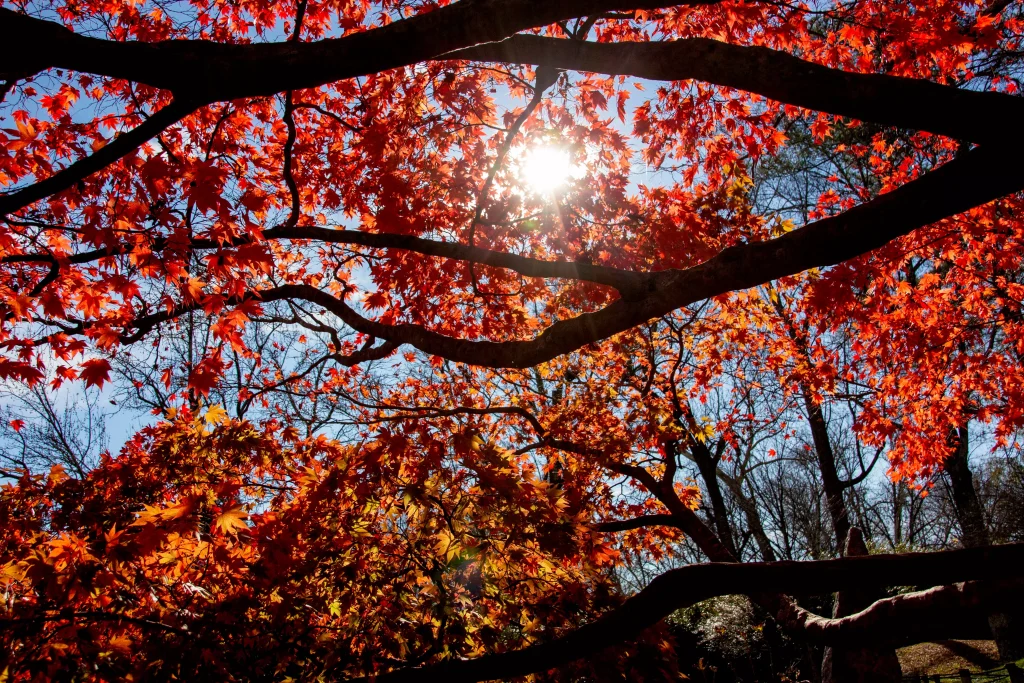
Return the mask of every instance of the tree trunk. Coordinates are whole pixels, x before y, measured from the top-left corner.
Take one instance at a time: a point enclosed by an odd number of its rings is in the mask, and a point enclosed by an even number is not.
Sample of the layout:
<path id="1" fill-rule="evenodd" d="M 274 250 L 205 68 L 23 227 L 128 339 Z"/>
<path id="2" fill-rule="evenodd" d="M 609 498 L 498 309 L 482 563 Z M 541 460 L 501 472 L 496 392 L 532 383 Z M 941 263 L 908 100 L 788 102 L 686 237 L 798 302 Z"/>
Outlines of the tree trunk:
<path id="1" fill-rule="evenodd" d="M 707 488 L 712 516 L 717 534 L 723 545 L 739 560 L 739 555 L 732 531 L 718 477 L 718 460 L 707 446 L 703 443 L 694 439 L 691 444 L 690 451 Z"/>
<path id="2" fill-rule="evenodd" d="M 956 517 L 960 527 L 962 544 L 966 547 L 976 547 L 990 545 L 990 540 L 982 506 L 974 485 L 973 475 L 968 464 L 969 448 L 969 433 L 967 424 L 963 424 L 950 436 L 955 445 L 955 450 L 945 459 L 944 468 L 951 488 Z"/>
<path id="3" fill-rule="evenodd" d="M 944 462 L 944 469 L 950 485 L 956 516 L 960 528 L 962 544 L 966 547 L 988 546 L 991 542 L 982 505 L 974 485 L 973 475 L 969 465 L 969 432 L 967 422 L 954 431 L 951 437 L 955 442 L 955 449 Z M 989 613 L 988 620 L 999 653 L 1000 661 L 1011 662 L 1024 658 L 1024 614 L 1015 611 Z"/>
<path id="4" fill-rule="evenodd" d="M 881 646 L 873 648 L 836 646 L 825 648 L 822 666 L 822 683 L 900 683 L 902 679 L 902 671 L 894 649 L 890 647 Z M 872 604 L 877 596 L 874 591 L 841 591 L 837 595 L 832 618 L 846 616 L 859 612 Z M 848 530 L 845 556 L 863 556 L 868 554 L 862 534 L 858 528 L 854 527 Z"/>
<path id="5" fill-rule="evenodd" d="M 749 528 L 759 548 L 763 561 L 772 562 L 778 560 L 766 532 L 756 503 L 742 491 L 742 484 L 737 480 L 720 473 L 720 476 L 744 513 Z"/>
<path id="6" fill-rule="evenodd" d="M 849 516 L 843 495 L 844 488 L 838 474 L 834 452 L 831 445 L 826 422 L 820 405 L 815 401 L 806 387 L 802 387 L 804 401 L 817 457 L 828 509 L 836 539 L 836 547 L 842 556 L 850 528 Z"/>
<path id="7" fill-rule="evenodd" d="M 867 555 L 867 549 L 860 529 L 852 528 L 844 496 L 845 485 L 839 478 L 835 455 L 828 432 L 828 427 L 822 409 L 806 385 L 801 385 L 802 392 L 826 497 L 827 506 L 832 523 L 839 555 Z M 822 664 L 822 683 L 901 683 L 903 674 L 893 647 L 880 646 L 872 648 L 842 647 L 826 648 Z M 876 592 L 847 591 L 837 594 L 833 617 L 849 615 L 867 607 L 879 597 Z M 806 345 L 798 341 L 804 354 L 809 358 Z"/>

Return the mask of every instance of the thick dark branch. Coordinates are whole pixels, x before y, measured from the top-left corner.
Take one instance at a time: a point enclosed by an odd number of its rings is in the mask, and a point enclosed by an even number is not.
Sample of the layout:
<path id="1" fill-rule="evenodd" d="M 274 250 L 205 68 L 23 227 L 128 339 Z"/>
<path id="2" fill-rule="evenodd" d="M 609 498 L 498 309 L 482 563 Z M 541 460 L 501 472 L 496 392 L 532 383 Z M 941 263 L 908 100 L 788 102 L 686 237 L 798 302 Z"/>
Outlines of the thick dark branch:
<path id="1" fill-rule="evenodd" d="M 306 240 L 327 243 L 363 246 L 372 248 L 401 250 L 511 270 L 527 277 L 580 280 L 610 286 L 623 293 L 641 291 L 651 275 L 596 265 L 565 261 L 547 261 L 483 248 L 404 235 L 343 230 L 311 226 L 295 227 L 282 226 L 265 230 L 264 237 L 268 239 Z M 102 248 L 81 252 L 67 257 L 67 263 L 78 265 L 132 252 L 134 248 L 130 244 L 117 248 Z M 252 241 L 247 235 L 232 242 L 222 243 L 209 239 L 196 239 L 186 245 L 188 249 L 201 250 L 240 246 Z M 13 254 L 0 258 L 0 263 L 39 263 L 52 264 L 58 262 L 51 254 Z M 165 238 L 157 238 L 148 248 L 155 253 L 171 245 Z"/>
<path id="2" fill-rule="evenodd" d="M 289 284 L 254 293 L 253 297 L 268 300 L 300 299 L 310 301 L 332 312 L 354 330 L 398 344 L 409 344 L 425 352 L 454 361 L 489 367 L 531 367 L 706 298 L 752 287 L 812 268 L 830 266 L 875 249 L 915 229 L 962 212 L 1024 188 L 1024 165 L 1005 163 L 1005 149 L 978 148 L 904 186 L 839 215 L 820 220 L 775 239 L 732 247 L 706 262 L 685 270 L 669 270 L 645 276 L 580 264 L 553 264 L 464 246 L 396 236 L 312 228 L 269 230 L 268 237 L 331 240 L 336 235 L 344 241 L 372 246 L 398 246 L 395 241 L 402 240 L 420 253 L 493 259 L 487 262 L 532 274 L 586 272 L 596 281 L 619 285 L 625 297 L 598 311 L 555 323 L 533 340 L 499 342 L 466 340 L 449 337 L 415 324 L 389 325 L 365 318 L 339 298 L 306 284 Z M 139 331 L 180 314 L 173 311 L 137 321 Z"/>
<path id="3" fill-rule="evenodd" d="M 983 608 L 1006 607 L 1007 600 L 1014 598 L 1020 602 L 1024 583 L 1020 578 L 1005 581 L 958 583 L 895 596 L 877 601 L 861 612 L 841 618 L 828 618 L 813 614 L 791 602 L 784 606 L 779 616 L 781 622 L 789 629 L 801 632 L 806 639 L 823 644 L 875 644 L 884 643 L 898 646 L 946 638 L 956 631 L 958 621 L 963 619 L 965 612 Z"/>
<path id="4" fill-rule="evenodd" d="M 1014 3 L 1017 0 L 994 0 L 984 10 L 983 14 L 987 16 L 996 16 L 1002 13 L 1002 11 Z"/>
<path id="5" fill-rule="evenodd" d="M 135 128 L 119 135 L 90 156 L 81 159 L 62 170 L 21 190 L 0 197 L 0 217 L 8 215 L 37 201 L 67 189 L 79 181 L 113 163 L 134 151 L 145 143 L 182 119 L 196 109 L 192 104 L 176 100 L 155 113 Z M 8 10 L 0 9 L 0 21 L 4 20 L 2 14 Z"/>
<path id="6" fill-rule="evenodd" d="M 650 585 L 601 619 L 559 638 L 517 651 L 484 656 L 475 660 L 449 661 L 421 668 L 393 672 L 377 676 L 378 683 L 399 683 L 440 680 L 450 683 L 467 683 L 495 679 L 505 680 L 551 669 L 630 640 L 674 611 L 718 595 L 778 593 L 817 594 L 855 588 L 859 589 L 921 583 L 947 584 L 965 580 L 1015 578 L 1024 574 L 1024 543 L 1003 546 L 931 553 L 896 555 L 879 555 L 810 562 L 742 563 L 718 563 L 689 566 L 669 571 L 653 580 Z"/>
<path id="7" fill-rule="evenodd" d="M 489 367 L 531 367 L 703 299 L 752 287 L 813 268 L 831 266 L 872 250 L 915 229 L 962 212 L 1024 188 L 1024 165 L 1005 163 L 1005 149 L 977 149 L 893 191 L 836 216 L 820 220 L 775 239 L 728 248 L 710 260 L 687 270 L 665 270 L 647 278 L 643 297 L 637 290 L 599 311 L 555 323 L 533 340 L 496 342 L 455 339 L 414 324 L 387 325 L 363 317 L 342 301 L 309 285 L 286 285 L 263 293 L 263 297 L 305 299 L 325 307 L 358 332 L 404 344 L 453 361 Z"/>
<path id="8" fill-rule="evenodd" d="M 1024 98 L 999 93 L 964 90 L 923 80 L 884 75 L 853 73 L 821 66 L 779 51 L 761 47 L 732 45 L 708 39 L 696 38 L 665 42 L 593 43 L 520 34 L 499 43 L 483 44 L 448 55 L 453 58 L 530 64 L 614 75 L 628 75 L 655 80 L 679 80 L 694 79 L 759 94 L 783 103 L 875 123 L 925 131 L 974 142 L 996 142 L 1020 135 L 1019 122 L 1024 119 Z"/>
<path id="9" fill-rule="evenodd" d="M 208 103 L 309 88 L 344 79 L 414 64 L 452 51 L 485 42 L 498 41 L 523 30 L 549 25 L 562 20 L 613 10 L 649 9 L 680 4 L 715 4 L 720 0 L 692 0 L 682 3 L 648 0 L 466 0 L 359 34 L 307 43 L 287 42 L 240 45 L 197 40 L 179 40 L 150 43 L 110 41 L 78 35 L 57 24 L 29 17 L 4 8 L 0 12 L 0 79 L 57 67 L 143 83 Z"/>

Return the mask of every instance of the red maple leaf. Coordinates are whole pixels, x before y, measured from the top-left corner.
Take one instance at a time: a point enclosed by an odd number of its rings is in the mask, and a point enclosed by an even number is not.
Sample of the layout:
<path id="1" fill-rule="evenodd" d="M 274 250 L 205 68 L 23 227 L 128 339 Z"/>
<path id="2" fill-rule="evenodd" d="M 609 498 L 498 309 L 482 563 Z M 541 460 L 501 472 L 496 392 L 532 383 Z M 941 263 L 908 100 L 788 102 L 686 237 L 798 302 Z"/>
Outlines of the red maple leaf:
<path id="1" fill-rule="evenodd" d="M 109 380 L 109 375 L 111 368 L 111 364 L 105 359 L 101 358 L 97 358 L 86 361 L 82 364 L 79 376 L 85 381 L 87 388 L 94 385 L 100 388 Z"/>

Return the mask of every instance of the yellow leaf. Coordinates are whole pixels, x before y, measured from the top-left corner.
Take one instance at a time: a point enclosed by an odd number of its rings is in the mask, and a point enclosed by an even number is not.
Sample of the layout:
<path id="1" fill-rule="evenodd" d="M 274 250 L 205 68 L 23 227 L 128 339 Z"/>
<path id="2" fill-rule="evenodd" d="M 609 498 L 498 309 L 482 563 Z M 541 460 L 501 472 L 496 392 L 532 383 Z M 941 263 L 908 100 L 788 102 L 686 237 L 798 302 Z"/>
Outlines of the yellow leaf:
<path id="1" fill-rule="evenodd" d="M 229 419 L 226 411 L 220 404 L 216 404 L 209 406 L 204 417 L 207 424 L 212 425 L 226 423 Z"/>
<path id="2" fill-rule="evenodd" d="M 3 579 L 19 581 L 25 578 L 26 570 L 18 563 L 11 561 L 0 568 L 0 579 Z"/>
<path id="3" fill-rule="evenodd" d="M 435 547 L 438 554 L 444 555 L 446 562 L 452 561 L 450 560 L 459 553 L 459 544 L 451 533 L 446 529 L 442 529 L 436 536 L 436 543 Z"/>
<path id="4" fill-rule="evenodd" d="M 247 514 L 239 504 L 222 512 L 215 521 L 215 527 L 225 534 L 232 534 L 243 529 L 247 529 L 247 525 L 244 520 L 247 518 Z"/>
<path id="5" fill-rule="evenodd" d="M 164 508 L 156 506 L 145 506 L 145 509 L 139 513 L 139 518 L 130 526 L 137 526 L 180 518 L 190 514 L 195 507 L 197 500 L 195 497 L 187 497 L 177 504 Z"/>
<path id="6" fill-rule="evenodd" d="M 109 643 L 110 646 L 123 654 L 129 654 L 134 641 L 122 634 L 110 638 Z"/>

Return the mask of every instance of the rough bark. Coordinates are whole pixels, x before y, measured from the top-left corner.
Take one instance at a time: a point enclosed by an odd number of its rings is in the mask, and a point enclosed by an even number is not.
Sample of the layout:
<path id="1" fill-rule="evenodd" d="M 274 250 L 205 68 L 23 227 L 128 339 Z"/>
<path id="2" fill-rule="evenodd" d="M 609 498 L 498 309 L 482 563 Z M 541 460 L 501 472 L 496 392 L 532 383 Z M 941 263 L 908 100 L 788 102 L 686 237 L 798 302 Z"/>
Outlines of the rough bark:
<path id="1" fill-rule="evenodd" d="M 649 9 L 679 4 L 714 4 L 720 0 L 692 0 L 678 4 L 648 0 L 477 0 L 460 2 L 367 31 L 311 42 L 288 42 L 229 44 L 203 40 L 174 40 L 155 42 L 122 42 L 79 35 L 56 23 L 41 20 L 4 8 L 0 10 L 0 78 L 22 77 L 49 68 L 60 68 L 124 79 L 161 88 L 201 104 L 309 88 L 344 79 L 414 64 L 462 48 L 506 38 L 518 32 L 572 18 L 614 10 Z"/>
<path id="2" fill-rule="evenodd" d="M 867 643 L 886 644 L 896 647 L 951 638 L 975 639 L 979 635 L 974 632 L 976 614 L 995 605 L 1010 603 L 1018 606 L 1024 598 L 1024 582 L 1020 578 L 1000 581 L 971 581 L 941 586 L 879 600 L 860 612 L 845 617 L 828 619 L 797 608 L 784 611 L 779 619 L 792 630 L 799 631 L 811 643 L 841 644 L 847 646 Z"/>
<path id="3" fill-rule="evenodd" d="M 768 48 L 732 45 L 702 38 L 650 43 L 599 43 L 521 35 L 508 38 L 517 32 L 607 10 L 651 9 L 675 4 L 715 4 L 718 0 L 666 3 L 652 0 L 482 0 L 461 2 L 383 27 L 321 42 L 231 45 L 202 40 L 173 40 L 154 43 L 110 41 L 76 34 L 57 24 L 0 8 L 0 78 L 17 78 L 55 66 L 158 86 L 198 104 L 298 90 L 441 57 L 523 63 L 600 73 L 630 75 L 657 80 L 696 79 L 753 92 L 779 101 L 866 121 L 918 129 L 975 142 L 999 142 L 1016 128 L 1024 107 L 1020 98 L 992 92 L 967 91 L 918 79 L 837 71 Z"/>
<path id="4" fill-rule="evenodd" d="M 851 526 L 849 513 L 844 496 L 846 485 L 840 480 L 826 420 L 820 404 L 814 400 L 807 387 L 803 387 L 803 397 L 811 430 L 828 509 L 839 554 L 849 556 L 867 556 L 868 552 L 860 529 Z M 824 649 L 822 665 L 822 683 L 899 683 L 903 674 L 893 647 L 856 647 L 838 646 Z M 837 593 L 833 617 L 841 617 L 860 611 L 880 597 L 877 591 L 859 590 Z M 806 346 L 801 351 L 807 354 Z"/>
<path id="5" fill-rule="evenodd" d="M 849 645 L 845 643 L 825 648 L 822 663 L 822 683 L 900 683 L 902 672 L 895 650 L 882 644 L 866 647 Z M 857 613 L 871 606 L 877 596 L 877 590 L 855 589 L 837 592 L 833 613 L 833 619 Z M 868 553 L 860 528 L 850 527 L 846 536 L 845 557 L 866 557 Z"/>
<path id="6" fill-rule="evenodd" d="M 965 423 L 950 437 L 955 449 L 944 461 L 944 471 L 949 481 L 957 520 L 961 531 L 961 542 L 966 547 L 981 547 L 989 544 L 989 536 L 982 505 L 975 488 L 973 475 L 968 462 L 969 452 L 969 426 Z"/>

